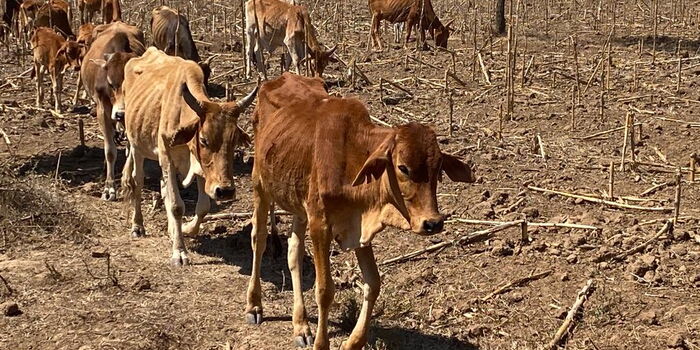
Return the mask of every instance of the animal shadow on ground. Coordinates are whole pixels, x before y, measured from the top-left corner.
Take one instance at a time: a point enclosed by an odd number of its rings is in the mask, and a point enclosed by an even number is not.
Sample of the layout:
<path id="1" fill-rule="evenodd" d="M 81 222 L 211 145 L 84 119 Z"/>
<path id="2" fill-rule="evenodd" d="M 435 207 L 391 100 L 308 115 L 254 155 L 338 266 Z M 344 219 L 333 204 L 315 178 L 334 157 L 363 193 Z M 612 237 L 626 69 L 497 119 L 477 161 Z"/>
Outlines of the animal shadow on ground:
<path id="1" fill-rule="evenodd" d="M 192 250 L 200 254 L 222 258 L 225 264 L 238 266 L 241 274 L 250 276 L 252 268 L 251 232 L 252 226 L 248 224 L 235 233 L 227 232 L 222 234 L 202 235 L 196 237 Z M 281 249 L 277 257 L 271 251 L 273 245 L 269 237 L 261 268 L 261 280 L 274 284 L 279 290 L 292 290 L 292 283 L 286 258 L 287 246 L 286 236 L 280 235 Z M 302 264 L 302 289 L 307 290 L 313 287 L 315 276 L 313 264 L 309 256 L 305 254 Z"/>

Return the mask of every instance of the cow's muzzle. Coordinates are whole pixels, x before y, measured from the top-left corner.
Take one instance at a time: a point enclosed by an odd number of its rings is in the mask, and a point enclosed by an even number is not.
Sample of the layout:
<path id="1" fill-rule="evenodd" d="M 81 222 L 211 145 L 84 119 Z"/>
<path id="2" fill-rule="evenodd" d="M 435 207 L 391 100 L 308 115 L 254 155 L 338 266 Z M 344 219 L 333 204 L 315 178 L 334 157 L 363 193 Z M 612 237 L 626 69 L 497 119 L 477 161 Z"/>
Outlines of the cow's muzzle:
<path id="1" fill-rule="evenodd" d="M 226 186 L 228 187 L 216 187 L 215 192 L 215 200 L 220 201 L 227 201 L 234 200 L 235 198 L 235 188 L 231 186 Z"/>
<path id="2" fill-rule="evenodd" d="M 422 222 L 421 229 L 425 234 L 435 234 L 443 231 L 444 225 L 444 220 L 445 219 L 441 218 L 436 220 L 434 219 L 429 220 L 425 220 Z"/>

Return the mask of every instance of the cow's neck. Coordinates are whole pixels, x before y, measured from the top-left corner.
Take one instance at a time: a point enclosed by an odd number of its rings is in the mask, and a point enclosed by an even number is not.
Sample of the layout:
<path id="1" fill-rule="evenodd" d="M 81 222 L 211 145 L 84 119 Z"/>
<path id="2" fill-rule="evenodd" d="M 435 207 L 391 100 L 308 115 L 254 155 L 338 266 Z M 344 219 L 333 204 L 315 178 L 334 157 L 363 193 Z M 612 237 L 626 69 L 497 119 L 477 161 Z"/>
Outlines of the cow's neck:
<path id="1" fill-rule="evenodd" d="M 360 245 L 369 245 L 376 234 L 382 230 L 388 225 L 404 229 L 410 229 L 407 210 L 396 181 L 396 176 L 392 164 L 379 179 L 357 187 L 356 199 L 362 210 L 362 231 Z M 393 132 L 392 128 L 373 126 L 360 141 L 361 151 L 371 155 L 386 139 Z"/>

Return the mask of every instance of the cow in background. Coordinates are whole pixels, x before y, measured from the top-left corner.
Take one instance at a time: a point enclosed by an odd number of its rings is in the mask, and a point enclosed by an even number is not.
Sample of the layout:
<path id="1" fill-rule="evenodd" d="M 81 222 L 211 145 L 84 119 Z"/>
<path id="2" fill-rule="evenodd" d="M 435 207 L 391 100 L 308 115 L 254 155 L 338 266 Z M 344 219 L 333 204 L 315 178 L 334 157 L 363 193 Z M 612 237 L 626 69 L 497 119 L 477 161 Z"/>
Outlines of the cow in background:
<path id="1" fill-rule="evenodd" d="M 418 25 L 421 42 L 425 44 L 425 30 L 429 31 L 434 38 L 437 47 L 447 48 L 449 36 L 452 30 L 450 27 L 452 20 L 444 26 L 435 13 L 431 0 L 369 0 L 370 13 L 372 14 L 372 20 L 370 30 L 370 43 L 372 48 L 377 46 L 381 50 L 383 49 L 380 36 L 381 21 L 386 20 L 392 23 L 406 22 L 406 28 L 405 45 L 409 42 L 410 36 L 413 29 L 414 25 Z"/>
<path id="2" fill-rule="evenodd" d="M 204 81 L 206 86 L 211 73 L 210 63 L 213 55 L 206 61 L 202 61 L 192 36 L 187 18 L 176 10 L 170 8 L 166 6 L 160 6 L 152 11 L 151 26 L 153 45 L 169 55 L 181 57 L 198 63 L 204 74 Z"/>
<path id="3" fill-rule="evenodd" d="M 122 84 L 124 79 L 124 66 L 130 59 L 140 56 L 145 51 L 143 34 L 139 28 L 118 21 L 113 23 L 96 26 L 93 32 L 94 38 L 84 58 L 80 74 L 85 89 L 96 105 L 97 118 L 104 138 L 104 148 L 106 163 L 106 179 L 102 199 L 111 201 L 116 200 L 116 191 L 114 183 L 114 171 L 117 149 L 115 138 L 117 125 L 123 128 L 124 108 Z"/>
<path id="4" fill-rule="evenodd" d="M 250 78 L 252 70 L 252 64 L 256 64 L 258 72 L 262 74 L 267 80 L 266 69 L 263 63 L 263 49 L 271 53 L 278 47 L 284 45 L 286 49 L 283 69 L 288 70 L 291 64 L 299 75 L 303 61 L 308 58 L 311 68 L 311 74 L 315 76 L 322 76 L 324 70 L 328 63 L 336 61 L 333 57 L 336 46 L 327 51 L 323 49 L 317 39 L 316 30 L 311 22 L 308 11 L 304 6 L 297 6 L 281 0 L 248 0 L 245 5 L 246 36 L 246 46 L 247 57 L 246 62 L 246 76 Z"/>
<path id="5" fill-rule="evenodd" d="M 33 53 L 33 64 L 32 77 L 36 76 L 36 104 L 39 108 L 43 101 L 43 78 L 47 72 L 51 78 L 54 103 L 54 109 L 59 112 L 61 111 L 61 99 L 60 97 L 63 86 L 62 81 L 65 70 L 72 66 L 75 71 L 80 70 L 80 47 L 78 43 L 73 41 L 67 41 L 52 29 L 43 27 L 35 28 L 30 41 Z"/>

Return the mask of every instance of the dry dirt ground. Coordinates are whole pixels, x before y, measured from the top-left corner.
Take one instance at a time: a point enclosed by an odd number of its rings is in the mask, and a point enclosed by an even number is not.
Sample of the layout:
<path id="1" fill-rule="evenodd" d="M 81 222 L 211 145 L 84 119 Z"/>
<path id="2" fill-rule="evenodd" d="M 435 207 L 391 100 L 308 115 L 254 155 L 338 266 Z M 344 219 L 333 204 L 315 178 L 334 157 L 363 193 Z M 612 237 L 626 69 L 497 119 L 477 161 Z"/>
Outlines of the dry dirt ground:
<path id="1" fill-rule="evenodd" d="M 339 44 L 338 55 L 346 64 L 354 60 L 370 83 L 355 75 L 355 87 L 345 65 L 332 64 L 326 75 L 332 94 L 361 98 L 375 118 L 394 125 L 415 119 L 435 127 L 443 150 L 474 159 L 481 180 L 474 184 L 442 183 L 438 188 L 441 210 L 453 219 L 574 223 L 596 226 L 598 230 L 528 226 L 529 243 L 522 244 L 518 227 L 496 233 L 491 239 L 467 245 L 457 244 L 395 264 L 382 265 L 383 289 L 373 318 L 368 349 L 541 349 L 551 340 L 587 279 L 596 284 L 564 341 L 568 349 L 700 349 L 700 186 L 683 171 L 680 219 L 674 230 L 620 261 L 608 258 L 649 240 L 662 226 L 672 212 L 624 209 L 528 190 L 533 186 L 598 197 L 607 197 L 610 161 L 619 169 L 624 132 L 620 130 L 587 140 L 580 137 L 620 127 L 629 112 L 642 127 L 635 129 L 635 163 L 615 175 L 615 202 L 668 209 L 674 206 L 676 166 L 689 167 L 690 153 L 700 153 L 700 86 L 698 1 L 659 1 L 657 39 L 653 37 L 651 1 L 525 0 L 519 6 L 513 116 L 504 116 L 499 139 L 499 110 L 505 100 L 506 37 L 488 38 L 489 9 L 485 2 L 434 0 L 437 14 L 454 21 L 455 32 L 450 41 L 457 76 L 465 86 L 450 78 L 450 88 L 454 89 L 452 137 L 449 133 L 449 98 L 442 87 L 445 70 L 453 67 L 452 53 L 435 50 L 420 51 L 392 43 L 391 27 L 385 27 L 383 53 L 367 49 L 369 16 L 365 0 L 308 2 L 324 44 Z M 153 204 L 160 170 L 150 163 L 144 202 L 148 236 L 131 240 L 122 202 L 107 203 L 98 199 L 104 178 L 102 147 L 97 126 L 87 101 L 74 111 L 58 115 L 34 107 L 33 81 L 28 78 L 29 61 L 13 43 L 0 49 L 0 129 L 5 134 L 0 144 L 0 302 L 17 303 L 22 314 L 11 317 L 0 315 L 0 349 L 291 349 L 292 289 L 285 259 L 266 255 L 262 272 L 266 321 L 259 327 L 245 325 L 243 312 L 251 259 L 249 229 L 245 219 L 209 221 L 201 235 L 188 241 L 194 265 L 179 269 L 168 266 L 169 248 L 164 209 Z M 253 86 L 242 78 L 238 2 L 171 3 L 190 13 L 194 35 L 205 54 L 220 53 L 214 65 L 211 95 L 222 99 L 227 84 L 237 97 Z M 361 298 L 358 269 L 353 254 L 338 252 L 332 257 L 337 290 L 331 321 L 332 348 L 337 348 L 352 328 Z M 491 226 L 451 222 L 443 233 L 427 238 L 389 228 L 373 241 L 379 262 Z M 251 211 L 250 149 L 236 159 L 238 200 L 214 211 L 243 213 Z M 125 19 L 146 28 L 150 10 L 161 2 L 125 3 Z M 304 290 L 313 323 L 316 312 L 313 294 L 313 260 L 307 256 L 304 266 Z M 485 301 L 478 300 L 518 278 L 549 271 L 545 277 L 514 287 Z M 571 126 L 571 97 L 578 73 L 582 99 L 576 103 L 576 126 Z M 85 121 L 87 148 L 79 147 L 78 119 Z M 268 58 L 271 75 L 279 74 L 278 53 Z M 489 83 L 475 61 L 475 44 L 489 75 Z M 192 188 L 183 191 L 190 214 L 196 197 Z M 412 96 L 388 84 L 380 94 L 380 79 L 395 81 Z M 579 73 L 573 58 L 571 34 L 576 36 Z M 284 236 L 290 228 L 290 217 L 279 217 Z M 66 96 L 74 91 L 73 78 L 66 79 Z M 546 157 L 542 157 L 536 137 L 540 136 Z M 681 57 L 680 91 L 676 91 Z M 251 129 L 246 115 L 240 123 Z M 610 34 L 609 51 L 603 47 Z M 124 163 L 121 148 L 118 168 Z M 641 195 L 659 183 L 657 190 Z"/>

